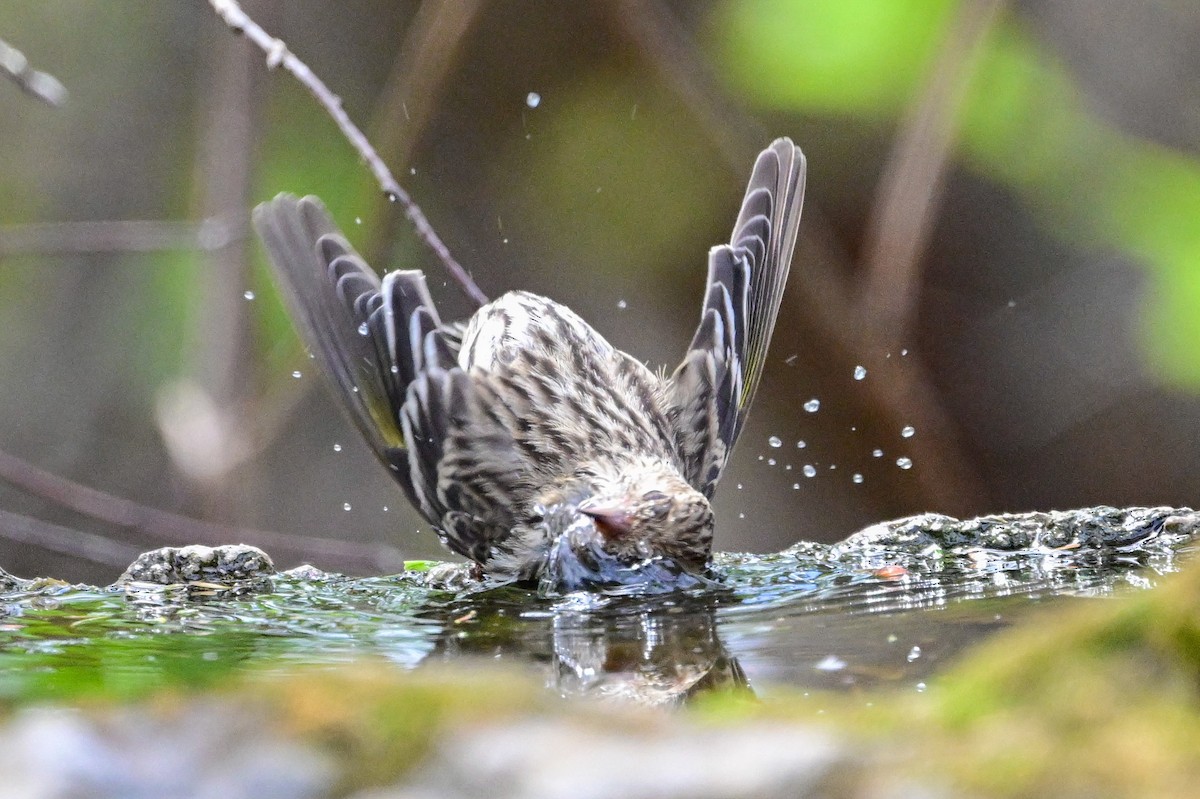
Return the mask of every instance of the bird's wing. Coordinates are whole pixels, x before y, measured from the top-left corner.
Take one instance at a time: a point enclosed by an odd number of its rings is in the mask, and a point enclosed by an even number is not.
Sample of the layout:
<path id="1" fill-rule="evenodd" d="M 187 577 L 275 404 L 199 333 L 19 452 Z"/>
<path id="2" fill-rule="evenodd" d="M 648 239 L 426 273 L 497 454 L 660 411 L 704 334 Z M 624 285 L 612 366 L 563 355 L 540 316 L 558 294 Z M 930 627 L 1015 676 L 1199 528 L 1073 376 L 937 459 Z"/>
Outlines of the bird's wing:
<path id="1" fill-rule="evenodd" d="M 676 439 L 689 483 L 710 497 L 742 427 L 760 379 L 794 251 L 804 195 L 806 164 L 802 152 L 788 138 L 780 138 L 758 155 L 729 244 L 711 249 L 707 285 L 700 323 L 685 357 L 672 376 L 668 388 L 675 414 Z"/>
<path id="2" fill-rule="evenodd" d="M 412 481 L 414 502 L 426 518 L 435 520 L 447 547 L 481 564 L 487 561 L 495 544 L 509 534 L 515 522 L 514 509 L 517 498 L 526 492 L 523 482 L 526 473 L 509 430 L 497 417 L 494 397 L 488 392 L 487 375 L 479 372 L 468 373 L 447 361 L 423 370 L 410 384 L 399 418 L 408 447 L 408 468 Z"/>
<path id="3" fill-rule="evenodd" d="M 394 271 L 381 281 L 337 229 L 321 201 L 314 197 L 299 198 L 282 194 L 254 209 L 254 224 L 264 242 L 274 274 L 303 339 L 331 381 L 343 407 L 371 447 L 412 498 L 414 490 L 409 477 L 407 443 L 399 420 L 408 387 L 428 362 L 454 361 L 458 342 L 440 323 L 421 271 Z"/>

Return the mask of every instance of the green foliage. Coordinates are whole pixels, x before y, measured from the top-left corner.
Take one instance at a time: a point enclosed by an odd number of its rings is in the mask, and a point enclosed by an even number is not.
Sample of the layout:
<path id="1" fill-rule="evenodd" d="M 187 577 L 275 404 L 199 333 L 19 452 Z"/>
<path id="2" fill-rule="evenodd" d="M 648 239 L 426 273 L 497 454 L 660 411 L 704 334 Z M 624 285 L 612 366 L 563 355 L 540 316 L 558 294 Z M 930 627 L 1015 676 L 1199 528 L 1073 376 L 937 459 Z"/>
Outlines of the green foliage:
<path id="1" fill-rule="evenodd" d="M 922 74 L 930 53 L 941 38 L 955 4 L 953 0 L 736 0 L 723 4 L 713 17 L 712 44 L 722 62 L 722 74 L 755 104 L 805 112 L 846 114 L 886 120 L 901 110 Z"/>
<path id="2" fill-rule="evenodd" d="M 1026 34 L 1015 16 L 998 23 L 980 53 L 959 120 L 960 157 L 968 167 L 1010 188 L 1037 213 L 1048 231 L 1076 245 L 1123 252 L 1145 266 L 1153 288 L 1145 299 L 1141 334 L 1147 359 L 1165 381 L 1200 389 L 1200 363 L 1195 342 L 1200 341 L 1200 161 L 1196 157 L 1150 143 L 1112 127 L 1089 110 L 1082 91 L 1066 68 Z M 931 53 L 945 34 L 955 3 L 938 0 L 907 0 L 887 3 L 870 0 L 757 0 L 727 3 L 716 13 L 711 44 L 732 84 L 756 105 L 810 115 L 848 115 L 865 124 L 894 119 L 909 102 L 924 76 Z"/>
<path id="3" fill-rule="evenodd" d="M 638 274 L 664 263 L 678 263 L 690 275 L 703 268 L 704 249 L 694 244 L 726 204 L 734 207 L 737 197 L 718 170 L 706 166 L 714 162 L 700 137 L 678 135 L 681 126 L 693 124 L 669 96 L 631 85 L 622 73 L 613 73 L 559 88 L 554 95 L 554 111 L 529 139 L 514 139 L 513 151 L 488 166 L 497 170 L 511 168 L 513 163 L 536 163 L 526 178 L 516 182 L 499 175 L 492 180 L 518 194 L 513 204 L 525 207 L 529 218 L 559 221 L 529 232 L 545 236 L 544 249 L 554 255 L 551 267 L 558 271 L 566 267 L 594 276 Z"/>

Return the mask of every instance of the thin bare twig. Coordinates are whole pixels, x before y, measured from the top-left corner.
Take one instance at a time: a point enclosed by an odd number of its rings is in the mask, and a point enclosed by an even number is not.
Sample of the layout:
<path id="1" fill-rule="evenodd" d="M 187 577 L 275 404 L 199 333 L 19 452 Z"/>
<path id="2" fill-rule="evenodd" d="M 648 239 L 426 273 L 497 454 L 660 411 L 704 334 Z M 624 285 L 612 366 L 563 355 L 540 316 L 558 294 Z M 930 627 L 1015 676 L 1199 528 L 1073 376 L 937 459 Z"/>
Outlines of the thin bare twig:
<path id="1" fill-rule="evenodd" d="M 971 0 L 961 4 L 931 65 L 925 84 L 901 125 L 877 191 L 865 239 L 864 256 L 864 283 L 860 302 L 862 323 L 870 326 L 879 339 L 894 345 L 910 334 L 918 294 L 920 262 L 934 222 L 955 137 L 958 113 L 973 71 L 971 67 L 1006 0 Z"/>
<path id="2" fill-rule="evenodd" d="M 266 54 L 268 68 L 282 67 L 300 82 L 329 114 L 374 175 L 389 201 L 399 203 L 423 243 L 431 250 L 468 298 L 480 306 L 487 302 L 487 298 L 436 233 L 421 209 L 395 179 L 367 138 L 348 116 L 340 100 L 312 70 L 289 50 L 283 41 L 268 34 L 242 10 L 235 0 L 208 0 L 213 9 L 233 31 L 246 37 Z"/>
<path id="3" fill-rule="evenodd" d="M 395 548 L 384 545 L 369 545 L 331 539 L 283 534 L 275 532 L 228 526 L 202 521 L 147 506 L 88 487 L 41 469 L 0 449 L 0 479 L 21 489 L 91 518 L 121 527 L 145 540 L 160 545 L 164 542 L 179 544 L 219 544 L 242 542 L 260 546 L 269 551 L 284 551 L 306 558 L 326 558 L 346 570 L 395 570 L 403 564 L 403 558 Z"/>
<path id="4" fill-rule="evenodd" d="M 66 89 L 60 81 L 52 75 L 31 68 L 24 54 L 4 41 L 0 39 L 0 72 L 10 78 L 24 91 L 31 96 L 52 106 L 58 107 L 66 102 L 68 94 Z"/>

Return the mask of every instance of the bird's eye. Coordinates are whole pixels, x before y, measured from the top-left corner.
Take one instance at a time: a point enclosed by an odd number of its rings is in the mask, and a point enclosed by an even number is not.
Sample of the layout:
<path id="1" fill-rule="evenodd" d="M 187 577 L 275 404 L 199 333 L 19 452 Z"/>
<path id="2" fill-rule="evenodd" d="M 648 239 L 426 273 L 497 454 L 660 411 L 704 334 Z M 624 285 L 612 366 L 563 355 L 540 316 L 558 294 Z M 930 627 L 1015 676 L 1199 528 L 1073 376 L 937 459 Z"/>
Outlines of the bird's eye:
<path id="1" fill-rule="evenodd" d="M 667 515 L 671 507 L 671 500 L 668 495 L 660 491 L 650 491 L 643 495 L 642 499 L 645 504 L 645 517 L 652 519 L 662 519 Z"/>

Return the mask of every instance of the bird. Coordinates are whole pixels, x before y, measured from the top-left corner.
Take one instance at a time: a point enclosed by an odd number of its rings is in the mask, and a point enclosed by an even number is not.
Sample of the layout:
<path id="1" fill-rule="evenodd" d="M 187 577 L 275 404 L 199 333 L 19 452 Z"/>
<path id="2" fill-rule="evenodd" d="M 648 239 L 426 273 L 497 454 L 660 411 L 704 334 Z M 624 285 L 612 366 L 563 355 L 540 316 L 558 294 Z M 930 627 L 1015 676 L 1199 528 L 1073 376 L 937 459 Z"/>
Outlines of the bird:
<path id="1" fill-rule="evenodd" d="M 663 590 L 705 584 L 712 579 L 713 497 L 760 382 L 796 244 L 805 189 L 806 157 L 789 138 L 779 138 L 757 155 L 729 243 L 710 248 L 700 321 L 678 367 L 657 372 L 611 344 L 574 311 L 544 296 L 515 289 L 482 306 L 465 322 L 442 321 L 421 270 L 395 270 L 379 276 L 347 241 L 318 197 L 281 194 L 255 208 L 252 218 L 293 321 L 357 429 L 446 547 L 471 562 L 477 577 L 493 584 L 531 585 L 546 593 L 652 587 Z"/>

